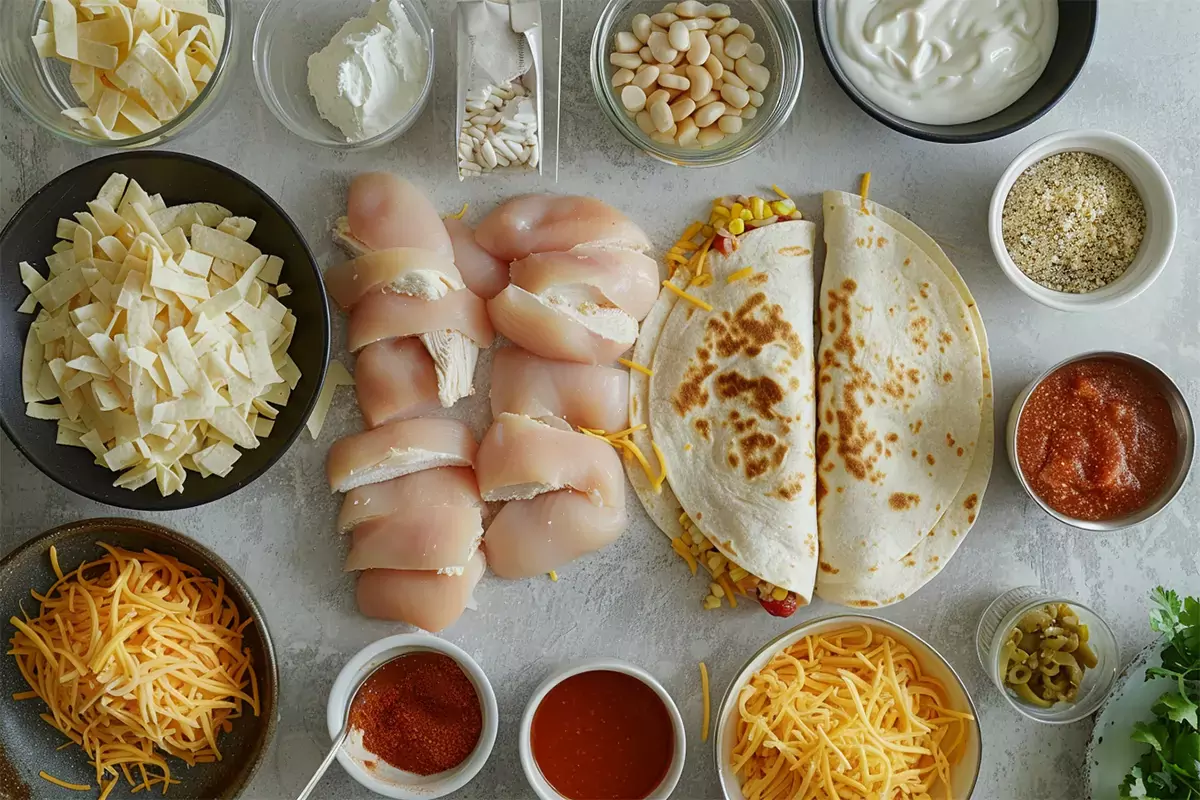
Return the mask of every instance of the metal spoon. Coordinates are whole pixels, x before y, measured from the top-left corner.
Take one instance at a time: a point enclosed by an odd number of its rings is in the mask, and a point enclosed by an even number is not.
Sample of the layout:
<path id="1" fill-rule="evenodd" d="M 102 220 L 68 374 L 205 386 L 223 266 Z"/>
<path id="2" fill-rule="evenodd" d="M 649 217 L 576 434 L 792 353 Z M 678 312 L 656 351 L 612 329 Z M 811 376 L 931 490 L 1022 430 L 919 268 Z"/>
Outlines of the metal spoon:
<path id="1" fill-rule="evenodd" d="M 350 732 L 350 715 L 351 709 L 358 694 L 369 679 L 380 670 L 397 659 L 409 654 L 403 653 L 377 665 L 360 680 L 354 688 L 346 704 L 340 731 L 331 748 L 308 783 L 298 796 L 296 800 L 306 800 L 314 790 L 344 744 Z"/>

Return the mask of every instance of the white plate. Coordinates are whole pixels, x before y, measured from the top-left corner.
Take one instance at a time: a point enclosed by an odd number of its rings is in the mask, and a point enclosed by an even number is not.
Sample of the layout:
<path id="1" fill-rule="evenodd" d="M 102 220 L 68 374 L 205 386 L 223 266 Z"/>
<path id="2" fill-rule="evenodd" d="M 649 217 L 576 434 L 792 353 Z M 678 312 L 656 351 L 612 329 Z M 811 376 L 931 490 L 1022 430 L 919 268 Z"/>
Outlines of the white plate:
<path id="1" fill-rule="evenodd" d="M 1174 684 L 1169 679 L 1157 678 L 1147 682 L 1145 676 L 1148 668 L 1161 665 L 1161 651 L 1165 642 L 1159 640 L 1143 649 L 1118 678 L 1117 686 L 1101 709 L 1096 721 L 1085 761 L 1091 800 L 1118 800 L 1120 786 L 1130 768 L 1136 764 L 1149 746 L 1129 739 L 1134 725 L 1138 721 L 1151 722 L 1154 716 L 1150 709 L 1162 693 L 1170 690 Z"/>

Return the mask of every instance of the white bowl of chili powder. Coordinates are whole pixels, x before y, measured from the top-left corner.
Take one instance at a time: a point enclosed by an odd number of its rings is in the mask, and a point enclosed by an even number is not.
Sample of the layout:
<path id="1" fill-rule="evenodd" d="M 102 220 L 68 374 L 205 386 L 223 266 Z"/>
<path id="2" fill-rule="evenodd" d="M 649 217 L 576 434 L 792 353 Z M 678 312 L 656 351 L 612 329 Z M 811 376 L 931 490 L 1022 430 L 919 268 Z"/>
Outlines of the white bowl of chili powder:
<path id="1" fill-rule="evenodd" d="M 499 713 L 493 689 L 483 670 L 465 651 L 442 639 L 422 634 L 404 634 L 384 638 L 359 651 L 343 668 L 333 684 L 327 707 L 327 725 L 332 739 L 339 735 L 349 707 L 351 733 L 337 756 L 339 763 L 357 782 L 379 795 L 400 800 L 428 800 L 453 793 L 475 778 L 490 756 L 497 734 Z"/>
<path id="2" fill-rule="evenodd" d="M 1143 293 L 1164 270 L 1171 254 L 1177 230 L 1177 205 L 1168 178 L 1152 156 L 1134 142 L 1117 134 L 1101 130 L 1062 131 L 1039 140 L 1018 155 L 1002 175 L 991 198 L 988 221 L 990 243 L 997 262 L 1014 285 L 1032 299 L 1058 310 L 1077 312 L 1111 310 Z"/>

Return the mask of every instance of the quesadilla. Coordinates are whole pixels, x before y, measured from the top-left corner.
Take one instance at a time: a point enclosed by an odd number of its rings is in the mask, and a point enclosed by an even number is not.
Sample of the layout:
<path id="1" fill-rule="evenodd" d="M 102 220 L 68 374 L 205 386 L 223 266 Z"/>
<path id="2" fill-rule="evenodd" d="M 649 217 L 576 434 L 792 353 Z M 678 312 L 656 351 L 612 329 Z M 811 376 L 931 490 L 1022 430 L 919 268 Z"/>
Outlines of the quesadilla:
<path id="1" fill-rule="evenodd" d="M 652 375 L 631 373 L 631 426 L 649 425 L 631 436 L 643 452 L 659 449 L 666 474 L 653 481 L 644 471 L 630 469 L 630 480 L 654 521 L 675 541 L 704 540 L 706 565 L 722 585 L 767 603 L 789 597 L 793 605 L 811 600 L 817 564 L 813 333 L 812 322 L 814 224 L 789 220 L 753 230 L 739 237 L 739 248 L 728 255 L 709 253 L 706 270 L 711 282 L 694 285 L 691 273 L 681 267 L 644 322 L 633 361 L 649 366 Z"/>
<path id="2" fill-rule="evenodd" d="M 821 341 L 818 357 L 818 522 L 821 551 L 816 593 L 827 601 L 864 608 L 901 601 L 929 581 L 953 555 L 974 521 L 990 474 L 993 450 L 993 400 L 986 336 L 976 305 L 960 275 L 934 241 L 903 216 L 856 195 L 829 191 L 824 198 L 826 261 L 819 301 Z"/>

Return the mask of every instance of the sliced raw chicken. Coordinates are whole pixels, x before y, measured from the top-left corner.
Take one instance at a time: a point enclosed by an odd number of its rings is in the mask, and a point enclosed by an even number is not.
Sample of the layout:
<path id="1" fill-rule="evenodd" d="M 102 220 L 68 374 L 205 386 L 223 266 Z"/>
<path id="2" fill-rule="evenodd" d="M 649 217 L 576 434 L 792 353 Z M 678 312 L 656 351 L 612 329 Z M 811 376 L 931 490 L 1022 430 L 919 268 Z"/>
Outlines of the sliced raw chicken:
<path id="1" fill-rule="evenodd" d="M 365 295 L 382 290 L 432 300 L 437 299 L 452 291 L 464 288 L 465 284 L 454 262 L 442 254 L 423 249 L 398 247 L 371 252 L 331 268 L 324 273 L 324 281 L 330 297 L 345 311 L 352 309 Z"/>
<path id="2" fill-rule="evenodd" d="M 586 495 L 570 490 L 564 490 L 541 495 L 529 500 L 518 500 L 507 503 L 496 516 L 488 528 L 483 545 L 489 565 L 497 576 L 507 579 L 522 579 L 546 573 L 584 555 L 604 548 L 617 539 L 626 527 L 627 517 L 624 505 L 615 508 L 595 506 Z"/>
<path id="3" fill-rule="evenodd" d="M 645 318 L 656 299 L 660 288 L 657 262 L 642 253 L 623 248 L 591 245 L 581 245 L 566 251 L 535 253 L 511 264 L 511 282 L 536 296 L 552 290 L 566 293 L 571 287 L 596 305 L 617 307 L 637 320 Z"/>
<path id="4" fill-rule="evenodd" d="M 372 428 L 392 421 L 422 416 L 440 407 L 437 376 L 433 360 L 423 343 L 417 337 L 379 341 L 371 344 L 359 351 L 355 367 L 355 387 L 359 406 L 367 426 Z"/>
<path id="5" fill-rule="evenodd" d="M 389 480 L 423 470 L 449 466 L 473 466 L 478 446 L 469 428 L 457 419 L 421 418 L 390 423 L 374 429 L 344 437 L 331 445 L 326 462 L 327 478 L 332 491 L 347 492 L 358 487 Z"/>
<path id="6" fill-rule="evenodd" d="M 573 425 L 615 432 L 627 427 L 628 413 L 629 373 L 618 369 L 546 359 L 515 346 L 498 350 L 494 357 L 491 384 L 491 407 L 494 418 L 506 412 L 536 418 L 552 416 L 564 419 Z M 361 373 L 361 357 L 355 373 Z"/>
<path id="7" fill-rule="evenodd" d="M 443 507 L 482 508 L 483 504 L 473 469 L 466 467 L 446 467 L 420 471 L 382 482 L 359 487 L 348 492 L 343 500 L 337 523 L 339 533 L 348 533 L 359 525 L 404 509 L 430 507 Z"/>
<path id="8" fill-rule="evenodd" d="M 440 216 L 423 192 L 410 182 L 391 173 L 361 173 L 351 184 L 347 201 L 347 217 L 335 226 L 335 236 L 351 253 L 361 254 L 367 251 L 398 247 L 419 248 L 434 251 L 450 259 L 454 257 L 453 248 Z"/>
<path id="9" fill-rule="evenodd" d="M 502 204 L 487 215 L 476 228 L 476 240 L 482 248 L 501 260 L 512 262 L 534 253 L 568 250 L 578 245 L 591 243 L 647 251 L 651 245 L 645 233 L 623 213 L 603 202 L 589 197 L 534 194 L 514 198 Z"/>
<path id="10" fill-rule="evenodd" d="M 455 218 L 446 218 L 444 223 L 453 245 L 455 263 L 467 287 L 476 294 L 486 299 L 490 299 L 500 292 L 509 282 L 509 263 L 496 258 L 479 246 L 475 239 L 474 231 L 463 221 Z"/>
<path id="11" fill-rule="evenodd" d="M 460 399 L 473 393 L 473 378 L 480 348 L 490 346 L 495 336 L 484 301 L 466 289 L 452 292 L 437 300 L 425 300 L 407 295 L 383 293 L 369 295 L 355 307 L 350 317 L 347 336 L 349 350 L 355 352 L 374 342 L 418 335 L 432 359 L 437 377 L 438 395 L 441 406 L 449 408 Z"/>
<path id="12" fill-rule="evenodd" d="M 527 499 L 543 493 L 569 488 L 585 493 L 597 506 L 624 507 L 624 475 L 620 459 L 610 444 L 603 440 L 541 421 L 514 414 L 500 414 L 483 439 L 475 461 L 476 473 L 482 497 L 489 501 Z"/>
<path id="13" fill-rule="evenodd" d="M 361 524 L 352 533 L 352 543 L 344 567 L 346 572 L 370 569 L 431 570 L 464 569 L 477 549 L 483 534 L 481 509 L 450 506 L 408 508 Z"/>
<path id="14" fill-rule="evenodd" d="M 440 631 L 457 621 L 471 599 L 475 588 L 487 565 L 482 551 L 476 551 L 461 575 L 440 574 L 430 571 L 375 569 L 360 573 L 357 584 L 356 597 L 360 613 L 371 618 L 401 621 L 432 632 Z"/>
<path id="15" fill-rule="evenodd" d="M 512 284 L 487 303 L 487 311 L 496 330 L 518 345 L 542 357 L 591 364 L 611 363 L 632 346 L 637 336 L 637 322 L 622 310 L 602 307 L 557 294 L 552 289 L 548 295 L 534 295 Z"/>

